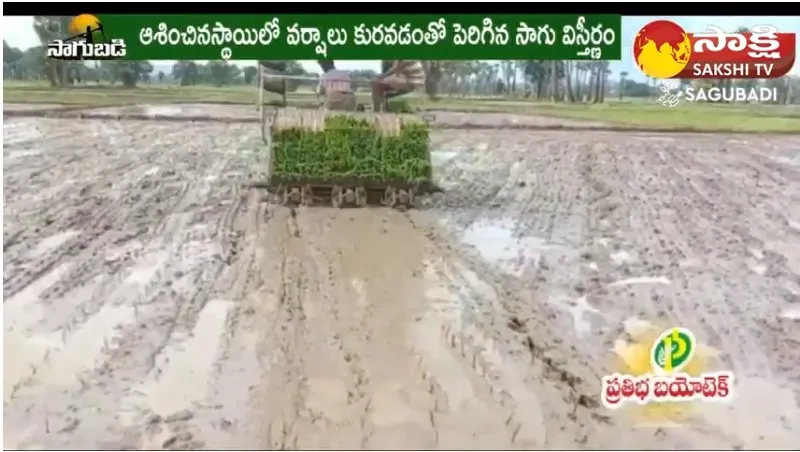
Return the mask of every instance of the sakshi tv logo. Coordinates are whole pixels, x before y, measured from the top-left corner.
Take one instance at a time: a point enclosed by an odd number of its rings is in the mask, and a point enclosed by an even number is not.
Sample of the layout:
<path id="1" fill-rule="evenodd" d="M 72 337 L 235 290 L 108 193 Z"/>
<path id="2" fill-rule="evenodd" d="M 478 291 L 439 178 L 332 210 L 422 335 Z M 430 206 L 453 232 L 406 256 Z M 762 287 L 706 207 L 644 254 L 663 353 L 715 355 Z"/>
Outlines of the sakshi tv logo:
<path id="1" fill-rule="evenodd" d="M 796 33 L 779 32 L 776 27 L 769 25 L 756 26 L 746 32 L 729 32 L 710 24 L 705 31 L 697 33 L 686 31 L 676 23 L 666 20 L 657 20 L 647 24 L 638 32 L 633 45 L 633 54 L 639 68 L 644 74 L 657 79 L 721 79 L 776 78 L 786 75 L 793 67 L 796 55 Z"/>
<path id="2" fill-rule="evenodd" d="M 112 60 L 121 58 L 126 55 L 126 45 L 123 39 L 109 39 L 106 33 L 107 31 L 98 17 L 90 14 L 81 14 L 72 18 L 68 26 L 67 37 L 50 42 L 47 47 L 47 56 L 54 59 L 67 60 Z"/>

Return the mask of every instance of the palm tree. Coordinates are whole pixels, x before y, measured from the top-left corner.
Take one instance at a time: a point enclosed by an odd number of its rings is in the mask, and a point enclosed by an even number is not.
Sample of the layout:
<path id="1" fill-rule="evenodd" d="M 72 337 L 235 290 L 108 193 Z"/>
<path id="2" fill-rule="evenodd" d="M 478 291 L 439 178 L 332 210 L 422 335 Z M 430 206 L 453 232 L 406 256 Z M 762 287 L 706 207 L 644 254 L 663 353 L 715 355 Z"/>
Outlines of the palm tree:
<path id="1" fill-rule="evenodd" d="M 604 102 L 607 87 L 608 77 L 611 73 L 608 62 L 601 62 L 600 64 L 601 70 L 601 85 L 600 98 L 599 102 L 602 103 Z"/>
<path id="2" fill-rule="evenodd" d="M 545 72 L 542 61 L 538 60 L 526 60 L 524 68 L 524 73 L 526 77 L 534 87 L 537 100 L 540 99 L 543 93 L 543 89 L 545 78 Z"/>
<path id="3" fill-rule="evenodd" d="M 619 90 L 619 100 L 622 101 L 624 97 L 624 91 L 625 83 L 626 79 L 629 74 L 627 71 L 623 71 L 620 73 Z"/>
<path id="4" fill-rule="evenodd" d="M 34 20 L 33 26 L 34 30 L 43 46 L 47 46 L 53 40 L 65 37 L 69 24 L 70 18 L 67 16 L 33 16 Z M 67 77 L 66 70 L 66 62 L 52 59 L 47 59 L 47 74 L 52 87 L 65 86 Z"/>
<path id="5" fill-rule="evenodd" d="M 574 70 L 576 62 L 574 61 L 564 61 L 564 73 L 565 87 L 566 93 L 565 93 L 567 101 L 571 103 L 575 103 L 575 97 L 572 84 L 572 73 Z"/>
<path id="6" fill-rule="evenodd" d="M 585 81 L 586 63 L 582 61 L 576 61 L 574 65 L 574 84 L 573 82 L 574 95 L 577 101 L 584 102 L 582 91 Z"/>
<path id="7" fill-rule="evenodd" d="M 591 63 L 591 69 L 592 73 L 591 78 L 591 84 L 590 95 L 592 100 L 591 103 L 599 103 L 601 98 L 602 86 L 601 80 L 602 76 L 601 64 L 602 63 L 598 62 Z"/>
<path id="8" fill-rule="evenodd" d="M 559 102 L 560 98 L 559 93 L 559 78 L 557 72 L 557 67 L 558 63 L 555 59 L 548 62 L 549 71 L 549 80 L 551 88 L 551 100 L 554 102 Z"/>
<path id="9" fill-rule="evenodd" d="M 429 99 L 430 100 L 436 100 L 438 93 L 438 87 L 442 77 L 442 69 L 440 60 L 423 61 L 423 67 L 425 71 L 425 92 Z"/>

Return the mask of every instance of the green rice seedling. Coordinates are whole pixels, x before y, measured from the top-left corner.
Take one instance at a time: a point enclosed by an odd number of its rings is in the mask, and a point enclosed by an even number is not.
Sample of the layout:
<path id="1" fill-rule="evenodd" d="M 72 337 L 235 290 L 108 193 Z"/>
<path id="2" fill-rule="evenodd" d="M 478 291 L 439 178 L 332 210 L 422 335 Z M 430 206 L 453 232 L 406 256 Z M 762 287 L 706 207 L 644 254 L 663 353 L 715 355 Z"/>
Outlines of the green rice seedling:
<path id="1" fill-rule="evenodd" d="M 428 141 L 429 135 L 428 126 L 420 122 L 401 123 L 393 116 L 371 117 L 358 117 L 346 114 L 305 120 L 285 121 L 274 128 L 272 139 L 272 175 L 283 180 L 300 181 L 304 180 L 335 183 L 339 180 L 393 181 L 402 182 L 429 181 L 431 177 L 430 155 Z"/>
<path id="2" fill-rule="evenodd" d="M 408 100 L 398 99 L 389 100 L 387 104 L 387 112 L 392 113 L 414 113 L 415 109 Z"/>

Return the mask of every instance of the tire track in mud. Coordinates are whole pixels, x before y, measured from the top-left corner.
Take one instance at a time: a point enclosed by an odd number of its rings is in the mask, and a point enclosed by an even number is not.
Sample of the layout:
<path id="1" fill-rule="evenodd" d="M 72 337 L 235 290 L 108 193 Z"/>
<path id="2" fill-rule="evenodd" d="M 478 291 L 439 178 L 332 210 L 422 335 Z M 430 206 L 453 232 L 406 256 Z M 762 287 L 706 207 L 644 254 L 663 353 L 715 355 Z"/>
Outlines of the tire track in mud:
<path id="1" fill-rule="evenodd" d="M 493 162 L 487 166 L 503 173 L 488 180 L 468 173 L 460 176 L 465 180 L 502 182 L 495 198 L 488 202 L 493 208 L 483 212 L 479 201 L 473 210 L 465 209 L 454 217 L 468 231 L 487 229 L 486 236 L 479 235 L 469 241 L 480 249 L 496 240 L 496 249 L 520 243 L 517 256 L 485 255 L 471 259 L 469 265 L 490 281 L 499 297 L 498 305 L 484 305 L 485 312 L 478 316 L 493 319 L 488 327 L 507 354 L 526 364 L 522 369 L 526 385 L 542 399 L 547 411 L 547 447 L 576 447 L 582 443 L 591 444 L 592 433 L 598 429 L 606 429 L 609 419 L 598 411 L 599 378 L 608 371 L 597 362 L 596 355 L 580 350 L 577 335 L 563 334 L 564 329 L 572 330 L 582 320 L 572 311 L 585 290 L 578 271 L 578 247 L 584 235 L 591 231 L 583 223 L 586 213 L 584 187 L 569 180 L 577 171 L 581 155 L 571 147 L 562 148 L 558 143 L 540 140 L 534 148 L 528 148 L 525 136 L 503 137 L 492 154 Z M 506 239 L 491 236 L 506 228 L 512 236 Z M 477 135 L 464 140 L 482 147 L 481 137 Z M 492 261 L 501 265 L 500 271 L 487 264 Z M 463 162 L 451 162 L 453 167 L 463 167 Z M 536 413 L 528 413 L 528 418 L 537 418 Z"/>
<path id="2" fill-rule="evenodd" d="M 298 214 L 297 223 L 302 225 L 301 237 L 308 242 L 305 249 L 307 259 L 316 263 L 315 272 L 321 298 L 312 316 L 322 315 L 332 320 L 332 325 L 328 326 L 314 322 L 315 343 L 328 345 L 328 351 L 323 359 L 310 359 L 310 378 L 307 382 L 309 394 L 308 408 L 311 424 L 305 427 L 306 432 L 316 424 L 316 433 L 305 435 L 304 443 L 311 447 L 363 448 L 370 434 L 366 423 L 371 401 L 364 388 L 370 382 L 362 363 L 364 358 L 358 347 L 359 343 L 371 341 L 374 333 L 367 322 L 371 310 L 361 280 L 341 281 L 342 277 L 338 274 L 335 259 L 324 246 L 330 240 L 331 226 L 335 219 L 321 218 L 307 211 Z M 330 382 L 324 376 L 330 373 L 344 375 L 341 382 Z M 340 419 L 325 419 L 334 411 L 339 412 Z M 314 407 L 314 398 L 326 400 L 321 406 Z M 336 391 L 339 397 L 325 396 L 327 391 Z"/>
<path id="3" fill-rule="evenodd" d="M 273 326 L 276 335 L 275 344 L 278 349 L 271 352 L 277 354 L 277 361 L 268 379 L 270 383 L 266 397 L 274 407 L 274 414 L 270 415 L 266 441 L 276 449 L 297 449 L 300 435 L 298 424 L 305 408 L 305 387 L 307 379 L 305 375 L 305 368 L 309 347 L 307 316 L 304 306 L 307 294 L 308 277 L 303 269 L 306 263 L 301 254 L 302 246 L 294 235 L 298 230 L 292 217 L 286 223 L 287 233 L 282 235 L 289 243 L 283 242 L 279 277 L 281 282 L 278 293 L 279 306 Z"/>
<path id="4" fill-rule="evenodd" d="M 360 441 L 355 447 L 372 448 L 398 441 L 414 447 L 423 447 L 435 441 L 430 421 L 431 389 L 424 381 L 425 377 L 410 339 L 408 311 L 415 302 L 416 293 L 408 280 L 421 262 L 419 245 L 405 228 L 409 225 L 396 222 L 396 217 L 387 211 L 359 212 L 336 211 L 328 220 L 327 236 L 313 235 L 313 247 L 318 258 L 327 261 L 327 266 L 336 277 L 331 286 L 336 300 L 338 316 L 342 322 L 336 335 L 341 337 L 348 369 L 348 405 L 353 406 L 353 423 L 358 425 Z M 402 246 L 402 251 L 387 238 L 393 235 Z M 387 278 L 393 281 L 391 288 L 386 286 Z M 311 217 L 306 220 L 312 225 L 315 220 Z"/>
<path id="5" fill-rule="evenodd" d="M 236 280 L 231 281 L 232 267 L 246 264 L 247 260 L 236 259 L 240 252 L 240 232 L 232 227 L 245 202 L 235 185 L 229 185 L 213 198 L 217 207 L 206 208 L 202 199 L 215 191 L 205 182 L 197 182 L 201 185 L 187 191 L 187 195 L 180 199 L 179 206 L 169 219 L 158 222 L 155 227 L 163 235 L 175 230 L 189 230 L 189 236 L 173 241 L 190 245 L 187 251 L 192 251 L 193 231 L 214 231 L 209 235 L 199 235 L 203 247 L 208 237 L 218 242 L 205 257 L 205 266 L 198 269 L 181 268 L 176 272 L 180 283 L 169 291 L 172 298 L 179 294 L 179 303 L 174 302 L 162 322 L 165 327 L 145 358 L 151 373 L 140 382 L 125 402 L 127 426 L 132 427 L 138 436 L 142 433 L 138 425 L 143 417 L 148 417 L 150 423 L 140 440 L 140 447 L 177 449 L 202 447 L 204 443 L 199 438 L 198 429 L 189 421 L 205 412 L 208 407 L 212 412 L 219 403 L 208 398 L 210 388 L 224 363 L 232 338 L 229 333 L 235 326 L 241 313 L 238 298 L 232 298 L 226 285 L 236 286 Z M 232 166 L 230 161 L 215 163 L 211 168 L 212 184 L 218 183 L 216 175 Z M 197 212 L 193 216 L 182 212 Z"/>
<path id="6" fill-rule="evenodd" d="M 440 314 L 427 312 L 431 294 L 425 295 L 421 283 L 425 253 L 430 251 L 427 241 L 402 215 L 387 211 L 354 212 L 325 209 L 298 209 L 295 218 L 284 208 L 276 208 L 266 229 L 272 244 L 264 254 L 265 279 L 254 283 L 254 291 L 269 295 L 267 304 L 274 307 L 255 307 L 255 316 L 272 313 L 263 323 L 262 350 L 273 355 L 263 369 L 264 377 L 249 391 L 251 416 L 244 424 L 227 427 L 240 442 L 261 447 L 384 447 L 388 443 L 413 447 L 445 447 L 507 444 L 530 445 L 543 438 L 534 438 L 509 416 L 512 409 L 502 407 L 511 397 L 502 397 L 498 384 L 475 372 L 476 355 L 468 356 L 452 335 L 448 343 L 444 330 L 448 321 Z M 268 261 L 280 257 L 281 266 L 269 268 Z M 452 305 L 452 300 L 433 300 L 438 304 Z M 394 262 L 385 258 L 394 254 Z M 240 419 L 249 417 L 240 412 Z"/>
<path id="7" fill-rule="evenodd" d="M 610 370 L 611 361 L 598 360 L 607 350 L 591 351 L 587 344 L 611 346 L 624 320 L 635 314 L 652 320 L 687 325 L 718 346 L 721 340 L 736 341 L 733 327 L 745 331 L 754 323 L 743 309 L 737 309 L 737 297 L 760 292 L 762 299 L 790 282 L 779 282 L 784 270 L 776 269 L 758 285 L 747 281 L 761 276 L 746 267 L 748 251 L 743 247 L 726 259 L 720 251 L 736 246 L 738 233 L 718 223 L 728 218 L 739 202 L 725 199 L 736 191 L 722 183 L 733 179 L 706 180 L 697 175 L 721 174 L 690 160 L 690 156 L 706 157 L 709 164 L 718 160 L 720 137 L 597 134 L 588 139 L 562 134 L 528 134 L 528 148 L 523 137 L 505 137 L 489 159 L 479 133 L 473 132 L 450 142 L 456 156 L 449 159 L 446 171 L 437 173 L 450 185 L 453 179 L 474 181 L 475 195 L 460 187 L 454 193 L 464 211 L 449 211 L 447 224 L 461 229 L 465 240 L 483 254 L 484 263 L 502 267 L 488 268 L 480 274 L 508 277 L 510 266 L 524 281 L 508 281 L 496 285 L 505 289 L 505 313 L 524 313 L 507 326 L 528 333 L 533 341 L 547 344 L 548 331 L 553 331 L 555 347 L 543 349 L 552 354 L 575 353 L 570 361 L 579 365 L 576 373 L 590 380 L 578 394 L 596 398 L 591 380 Z M 747 414 L 755 410 L 744 405 L 732 408 L 739 414 L 710 417 L 711 430 L 682 430 L 695 446 L 759 444 L 757 436 L 746 434 L 752 427 L 729 427 L 749 420 L 765 423 Z M 587 445 L 628 443 L 648 447 L 659 441 L 650 430 L 628 430 L 628 424 L 589 409 L 582 412 L 593 422 L 581 422 Z M 573 295 L 571 313 L 582 306 L 592 335 L 580 343 L 578 335 L 564 334 L 571 326 L 563 316 L 563 307 L 548 308 L 542 305 L 554 289 Z M 537 248 L 543 258 L 528 260 L 522 257 L 486 255 L 473 230 L 510 229 L 509 238 L 492 238 L 487 231 L 484 241 L 497 241 L 496 248 L 520 249 Z M 760 308 L 764 312 L 772 311 L 763 342 L 792 340 L 775 323 L 776 308 Z M 553 251 L 530 239 L 526 226 L 547 243 L 556 239 L 576 249 Z M 773 427 L 787 423 L 795 407 L 783 397 L 784 420 L 774 418 Z M 795 195 L 786 189 L 769 204 L 779 206 Z M 771 365 L 754 350 L 752 369 Z M 778 428 L 773 444 L 783 444 L 791 434 Z M 757 213 L 767 230 L 775 214 Z M 683 442 L 672 433 L 662 440 L 673 445 Z M 751 395 L 766 388 L 756 381 L 749 388 Z M 490 162 L 488 167 L 470 168 L 474 160 Z M 780 149 L 777 138 L 760 143 Z M 752 343 L 753 333 L 746 333 L 739 340 Z M 518 303 L 507 301 L 515 293 L 524 300 Z M 497 193 L 495 199 L 486 200 L 482 193 Z M 744 185 L 750 193 L 758 193 L 751 183 Z M 453 205 L 433 202 L 433 208 Z M 463 208 L 472 202 L 479 206 L 474 209 Z M 574 176 L 580 174 L 583 180 L 576 183 Z M 735 156 L 747 156 L 742 149 Z M 684 173 L 673 171 L 676 164 Z M 685 144 L 679 152 L 676 143 Z M 489 182 L 484 175 L 496 177 Z"/>
<path id="8" fill-rule="evenodd" d="M 466 447 L 470 444 L 508 443 L 512 434 L 502 423 L 505 418 L 503 411 L 498 411 L 484 382 L 475 376 L 471 364 L 455 350 L 448 350 L 442 334 L 442 320 L 429 312 L 430 307 L 419 274 L 429 251 L 428 240 L 401 215 L 392 211 L 382 211 L 380 216 L 373 212 L 341 212 L 331 228 L 332 240 L 326 241 L 328 256 L 339 254 L 338 277 L 340 300 L 355 299 L 360 313 L 356 315 L 362 338 L 349 344 L 351 349 L 360 350 L 360 371 L 367 375 L 366 379 L 356 376 L 356 380 L 365 380 L 367 398 L 363 447 L 377 448 L 389 443 L 415 448 L 434 447 Z M 464 432 L 475 430 L 474 436 L 465 442 Z"/>
<path id="9" fill-rule="evenodd" d="M 170 349 L 166 343 L 187 342 L 188 348 L 199 345 L 197 340 L 188 342 L 180 335 L 192 329 L 219 328 L 213 315 L 225 315 L 226 304 L 206 303 L 207 293 L 224 262 L 210 241 L 218 235 L 216 218 L 230 216 L 224 212 L 238 209 L 236 202 L 224 201 L 234 184 L 217 179 L 219 171 L 236 169 L 241 164 L 227 157 L 219 162 L 217 151 L 203 155 L 191 169 L 200 179 L 176 180 L 179 191 L 169 192 L 169 182 L 163 185 L 151 165 L 173 165 L 174 154 L 150 147 L 137 154 L 112 150 L 99 156 L 95 164 L 106 177 L 115 177 L 115 185 L 98 182 L 94 188 L 101 196 L 113 189 L 124 191 L 110 198 L 117 200 L 141 190 L 144 195 L 134 200 L 133 210 L 106 217 L 107 224 L 96 235 L 80 237 L 94 241 L 79 247 L 83 252 L 74 257 L 84 260 L 64 269 L 58 278 L 52 278 L 51 287 L 38 288 L 30 293 L 31 303 L 42 303 L 43 294 L 52 300 L 45 321 L 28 320 L 4 303 L 7 360 L 4 373 L 8 384 L 9 350 L 35 364 L 28 374 L 20 373 L 15 393 L 6 388 L 5 430 L 29 447 L 65 447 L 137 447 L 137 422 L 147 414 L 139 409 L 147 394 L 122 397 L 143 382 L 146 386 L 148 371 L 156 379 L 161 371 L 176 372 L 159 361 L 160 351 Z M 23 322 L 31 326 L 19 338 L 8 335 L 10 322 Z M 125 257 L 110 267 L 105 260 L 112 251 L 124 252 Z M 135 159 L 139 164 L 126 179 L 116 174 Z M 68 257 L 69 240 L 53 247 L 53 254 Z M 121 136 L 135 139 L 136 129 L 121 128 Z M 112 242 L 121 247 L 115 251 L 106 249 Z M 71 197 L 67 203 L 80 202 L 80 197 Z M 185 149 L 178 146 L 170 151 L 180 153 Z M 65 298 L 73 310 L 64 310 Z M 129 234 L 131 224 L 138 235 Z M 125 247 L 139 241 L 132 249 Z"/>
<path id="10" fill-rule="evenodd" d="M 42 236 L 42 232 L 51 231 L 51 237 L 62 231 L 79 231 L 67 240 L 68 246 L 58 247 L 31 263 L 13 262 L 31 269 L 25 272 L 11 272 L 5 279 L 4 290 L 7 296 L 11 296 L 18 288 L 27 286 L 49 271 L 55 264 L 68 256 L 77 255 L 96 256 L 99 249 L 108 243 L 99 243 L 96 239 L 105 239 L 111 231 L 127 223 L 131 217 L 142 218 L 144 213 L 135 210 L 126 216 L 119 217 L 118 204 L 121 200 L 103 196 L 104 184 L 129 184 L 124 192 L 134 191 L 134 201 L 138 197 L 136 179 L 141 178 L 142 167 L 134 155 L 128 157 L 108 168 L 93 164 L 90 168 L 97 168 L 97 174 L 84 177 L 91 182 L 79 190 L 77 185 L 72 186 L 73 190 L 65 201 L 70 208 L 64 209 L 63 205 L 53 204 L 54 209 L 49 210 L 44 216 L 44 224 L 26 232 L 24 237 L 18 239 L 24 243 L 35 243 L 36 238 Z M 45 161 L 56 163 L 49 166 L 48 174 L 58 171 L 66 170 L 71 174 L 76 174 L 81 168 L 81 162 L 103 160 L 103 150 L 94 140 L 114 140 L 124 133 L 124 129 L 117 125 L 87 134 L 90 140 L 87 146 L 90 150 L 90 154 L 82 157 L 77 165 L 59 165 L 59 159 L 69 156 L 70 148 L 65 146 L 56 147 Z M 131 182 L 129 170 L 138 165 L 139 175 Z M 129 173 L 121 180 L 114 180 L 119 173 Z M 70 201 L 76 201 L 81 204 L 74 208 L 69 205 Z M 13 250 L 18 254 L 23 250 Z"/>
<path id="11" fill-rule="evenodd" d="M 254 449 L 259 444 L 248 439 L 254 435 L 251 430 L 260 431 L 264 426 L 249 423 L 243 412 L 247 412 L 253 403 L 254 391 L 273 352 L 271 343 L 260 342 L 259 338 L 266 332 L 277 330 L 275 297 L 265 287 L 263 279 L 264 274 L 273 274 L 279 269 L 277 259 L 265 259 L 264 255 L 272 250 L 264 239 L 272 237 L 268 228 L 272 214 L 257 192 L 245 190 L 236 195 L 241 199 L 221 217 L 218 228 L 221 232 L 223 260 L 225 264 L 209 295 L 211 302 L 231 303 L 225 322 L 212 373 L 206 378 L 207 392 L 198 396 L 194 402 L 171 406 L 169 412 L 177 409 L 190 410 L 191 416 L 178 422 L 162 423 L 147 427 L 141 444 L 142 448 L 160 448 L 167 444 L 172 448 L 203 448 L 210 449 L 231 448 Z M 258 267 L 265 261 L 275 265 Z"/>

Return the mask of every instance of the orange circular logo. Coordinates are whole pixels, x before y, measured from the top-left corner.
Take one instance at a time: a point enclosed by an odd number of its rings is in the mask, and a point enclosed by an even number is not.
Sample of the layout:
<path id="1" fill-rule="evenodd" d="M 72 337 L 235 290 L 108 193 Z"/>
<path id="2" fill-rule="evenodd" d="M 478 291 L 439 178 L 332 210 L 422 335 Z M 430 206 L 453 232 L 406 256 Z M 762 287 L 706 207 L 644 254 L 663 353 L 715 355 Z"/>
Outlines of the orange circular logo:
<path id="1" fill-rule="evenodd" d="M 103 31 L 102 24 L 96 16 L 89 14 L 82 14 L 73 18 L 70 23 L 68 29 L 69 33 L 73 36 L 91 34 L 95 37 L 94 42 L 103 42 L 100 38 Z"/>
<path id="2" fill-rule="evenodd" d="M 657 20 L 646 25 L 638 32 L 633 45 L 633 51 L 634 57 L 640 70 L 649 76 L 662 79 L 674 77 L 684 69 L 689 62 L 691 55 L 691 41 L 686 32 L 678 25 L 673 22 L 665 20 Z"/>

